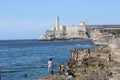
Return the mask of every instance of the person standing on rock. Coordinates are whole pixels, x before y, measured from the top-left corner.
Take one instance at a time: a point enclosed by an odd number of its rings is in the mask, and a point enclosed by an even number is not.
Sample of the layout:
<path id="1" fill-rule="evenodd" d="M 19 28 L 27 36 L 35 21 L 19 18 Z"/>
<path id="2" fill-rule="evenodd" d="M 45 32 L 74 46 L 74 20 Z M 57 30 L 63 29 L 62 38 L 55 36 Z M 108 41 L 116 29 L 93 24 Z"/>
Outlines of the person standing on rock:
<path id="1" fill-rule="evenodd" d="M 89 48 L 87 51 L 88 56 L 90 57 L 90 54 L 91 52 Z"/>
<path id="2" fill-rule="evenodd" d="M 65 72 L 65 67 L 64 62 L 61 66 L 62 72 L 63 75 Z"/>
<path id="3" fill-rule="evenodd" d="M 52 75 L 53 73 L 53 67 L 54 65 L 51 57 L 50 60 L 48 62 L 48 73 L 49 71 Z"/>
<path id="4" fill-rule="evenodd" d="M 61 76 L 62 72 L 61 69 L 61 65 L 59 65 L 58 68 L 58 72 Z"/>
<path id="5" fill-rule="evenodd" d="M 108 59 L 110 61 L 112 61 L 110 52 L 109 54 Z"/>

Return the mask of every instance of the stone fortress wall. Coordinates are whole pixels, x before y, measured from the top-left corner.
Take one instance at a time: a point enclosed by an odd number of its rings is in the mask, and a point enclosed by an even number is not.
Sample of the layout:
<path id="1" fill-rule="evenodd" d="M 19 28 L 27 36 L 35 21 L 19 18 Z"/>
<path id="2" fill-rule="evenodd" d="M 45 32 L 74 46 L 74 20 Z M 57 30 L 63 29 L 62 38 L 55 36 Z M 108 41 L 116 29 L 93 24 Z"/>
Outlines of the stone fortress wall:
<path id="1" fill-rule="evenodd" d="M 82 22 L 78 25 L 74 25 L 66 26 L 68 25 L 62 26 L 60 26 L 59 23 L 59 18 L 57 15 L 56 21 L 56 25 L 54 28 L 53 26 L 51 30 L 47 30 L 44 35 L 43 34 L 40 38 L 40 40 L 48 40 L 63 39 L 88 39 L 87 35 L 86 37 L 86 31 L 85 24 L 86 23 Z"/>

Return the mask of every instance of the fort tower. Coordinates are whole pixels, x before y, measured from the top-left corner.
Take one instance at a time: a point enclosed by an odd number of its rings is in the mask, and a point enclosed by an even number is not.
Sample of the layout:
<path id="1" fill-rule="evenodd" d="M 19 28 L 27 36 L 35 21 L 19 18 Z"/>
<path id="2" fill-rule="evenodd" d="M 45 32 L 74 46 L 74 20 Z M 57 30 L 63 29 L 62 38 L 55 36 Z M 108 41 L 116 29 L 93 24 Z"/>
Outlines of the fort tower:
<path id="1" fill-rule="evenodd" d="M 59 17 L 57 15 L 56 20 L 56 30 L 59 30 Z"/>

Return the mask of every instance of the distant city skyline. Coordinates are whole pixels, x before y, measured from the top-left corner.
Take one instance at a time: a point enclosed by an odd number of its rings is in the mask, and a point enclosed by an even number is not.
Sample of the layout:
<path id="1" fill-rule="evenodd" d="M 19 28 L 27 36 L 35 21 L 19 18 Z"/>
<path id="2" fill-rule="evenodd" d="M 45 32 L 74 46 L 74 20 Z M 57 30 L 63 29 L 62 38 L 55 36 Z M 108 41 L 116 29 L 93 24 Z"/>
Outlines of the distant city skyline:
<path id="1" fill-rule="evenodd" d="M 60 25 L 74 25 L 78 24 L 83 21 L 87 23 L 85 24 L 120 24 L 120 14 L 119 16 L 120 10 L 119 11 L 120 4 L 120 0 L 58 0 L 60 1 L 56 0 L 1 0 L 0 3 L 0 40 L 4 40 L 25 39 L 37 39 L 48 29 L 52 28 L 56 23 L 56 16 L 59 16 L 59 19 Z"/>

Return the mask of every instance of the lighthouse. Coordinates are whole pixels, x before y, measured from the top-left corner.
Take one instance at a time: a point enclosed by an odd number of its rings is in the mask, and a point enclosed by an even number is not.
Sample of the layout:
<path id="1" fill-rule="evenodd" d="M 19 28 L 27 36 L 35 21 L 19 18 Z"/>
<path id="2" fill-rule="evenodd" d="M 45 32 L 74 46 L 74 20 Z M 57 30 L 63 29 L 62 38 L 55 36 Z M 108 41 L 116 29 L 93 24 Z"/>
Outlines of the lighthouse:
<path id="1" fill-rule="evenodd" d="M 56 30 L 59 30 L 59 17 L 57 15 L 56 20 Z"/>

